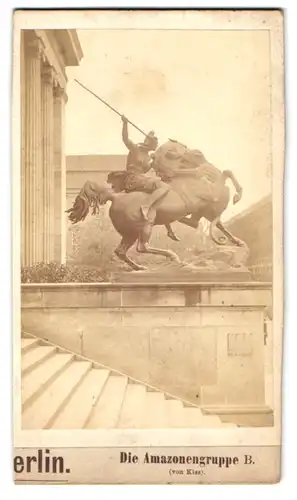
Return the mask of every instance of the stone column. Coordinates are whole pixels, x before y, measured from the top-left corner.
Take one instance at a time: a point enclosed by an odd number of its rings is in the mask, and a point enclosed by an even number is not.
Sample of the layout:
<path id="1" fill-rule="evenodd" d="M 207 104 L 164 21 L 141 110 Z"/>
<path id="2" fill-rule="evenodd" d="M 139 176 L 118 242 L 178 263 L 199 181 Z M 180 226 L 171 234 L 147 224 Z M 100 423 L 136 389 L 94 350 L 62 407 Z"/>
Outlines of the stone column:
<path id="1" fill-rule="evenodd" d="M 55 178 L 55 232 L 54 255 L 55 262 L 66 263 L 66 244 L 67 222 L 67 215 L 65 214 L 66 206 L 66 168 L 64 148 L 65 140 L 65 105 L 67 101 L 67 96 L 64 89 L 57 84 L 54 89 L 54 162 L 55 170 L 54 174 Z"/>
<path id="2" fill-rule="evenodd" d="M 26 72 L 25 59 L 25 47 L 24 32 L 22 29 L 21 34 L 21 46 L 20 69 L 20 84 L 21 106 L 21 173 L 21 187 L 20 185 L 21 193 L 21 259 L 21 265 L 26 265 L 26 254 L 25 250 L 26 230 L 25 218 L 26 208 L 26 198 L 25 179 L 26 181 L 25 172 L 25 114 L 26 92 L 26 77 L 25 70 Z"/>
<path id="3" fill-rule="evenodd" d="M 26 90 L 24 112 L 24 133 L 23 135 L 24 143 L 22 173 L 23 180 L 22 185 L 22 233 L 23 237 L 22 246 L 22 264 L 28 266 L 42 260 L 42 237 L 41 233 L 42 223 L 42 141 L 41 118 L 41 54 L 42 48 L 40 40 L 29 31 L 24 38 L 25 48 L 25 68 Z"/>
<path id="4" fill-rule="evenodd" d="M 43 239 L 43 261 L 48 263 L 54 260 L 54 243 L 55 237 L 54 216 L 54 206 L 55 202 L 54 197 L 54 173 L 53 150 L 53 108 L 54 104 L 53 99 L 53 68 L 45 61 L 42 66 L 42 118 L 43 140 L 43 225 L 42 229 Z"/>

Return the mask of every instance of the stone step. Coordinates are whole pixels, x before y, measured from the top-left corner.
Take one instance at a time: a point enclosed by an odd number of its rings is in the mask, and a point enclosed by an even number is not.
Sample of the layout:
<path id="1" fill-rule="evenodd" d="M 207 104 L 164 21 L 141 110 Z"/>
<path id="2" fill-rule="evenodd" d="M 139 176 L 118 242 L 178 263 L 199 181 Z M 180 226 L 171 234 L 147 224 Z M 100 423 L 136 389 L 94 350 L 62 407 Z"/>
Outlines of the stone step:
<path id="1" fill-rule="evenodd" d="M 184 408 L 183 413 L 183 422 L 185 427 L 190 427 L 197 428 L 204 427 L 213 428 L 222 427 L 222 423 L 219 418 L 220 417 L 214 416 L 207 416 L 203 415 L 200 409 L 192 407 L 194 408 Z"/>
<path id="2" fill-rule="evenodd" d="M 145 410 L 146 392 L 146 387 L 139 384 L 134 383 L 128 385 L 124 396 L 123 404 L 117 428 L 140 428 L 143 422 L 143 414 Z"/>
<path id="3" fill-rule="evenodd" d="M 39 365 L 29 373 L 22 377 L 22 400 L 23 410 L 24 410 L 55 380 L 74 358 L 74 354 L 56 353 L 55 354 Z"/>
<path id="4" fill-rule="evenodd" d="M 91 416 L 93 410 L 96 404 L 99 399 L 104 386 L 108 378 L 110 371 L 108 370 L 93 368 L 87 373 L 82 382 L 73 394 L 66 406 L 61 410 L 51 426 L 52 429 L 80 429 L 84 428 Z"/>
<path id="5" fill-rule="evenodd" d="M 145 405 L 143 416 L 143 419 L 141 427 L 146 428 L 166 428 L 166 410 L 165 405 L 166 403 L 164 393 L 154 392 L 146 392 Z"/>
<path id="6" fill-rule="evenodd" d="M 22 376 L 30 372 L 56 352 L 56 346 L 41 346 L 37 345 L 24 354 L 22 358 Z"/>
<path id="7" fill-rule="evenodd" d="M 180 427 L 184 427 L 183 418 L 183 413 L 184 407 L 181 401 L 171 399 L 167 399 L 165 403 L 166 415 L 167 426 L 175 428 Z"/>
<path id="8" fill-rule="evenodd" d="M 124 376 L 120 376 L 110 375 L 105 385 L 98 401 L 92 412 L 92 413 L 85 427 L 89 429 L 104 428 L 115 428 L 119 419 L 125 393 L 128 382 L 128 378 Z"/>
<path id="9" fill-rule="evenodd" d="M 39 339 L 31 338 L 22 338 L 21 341 L 21 348 L 22 354 L 23 354 L 28 351 L 35 346 L 39 344 Z"/>
<path id="10" fill-rule="evenodd" d="M 39 339 L 27 339 L 22 339 L 22 400 L 23 404 L 22 425 L 24 429 L 79 429 L 120 428 L 133 429 L 142 428 L 151 429 L 174 428 L 210 428 L 237 427 L 233 424 L 223 423 L 217 415 L 206 415 L 197 407 L 186 406 L 182 401 L 171 396 L 167 400 L 164 393 L 138 382 L 82 357 L 66 351 L 57 346 L 46 345 Z"/>
<path id="11" fill-rule="evenodd" d="M 73 361 L 63 372 L 23 413 L 23 428 L 28 429 L 39 429 L 50 428 L 58 414 L 65 406 L 68 402 L 72 395 L 88 372 L 91 369 L 92 363 L 88 361 Z"/>

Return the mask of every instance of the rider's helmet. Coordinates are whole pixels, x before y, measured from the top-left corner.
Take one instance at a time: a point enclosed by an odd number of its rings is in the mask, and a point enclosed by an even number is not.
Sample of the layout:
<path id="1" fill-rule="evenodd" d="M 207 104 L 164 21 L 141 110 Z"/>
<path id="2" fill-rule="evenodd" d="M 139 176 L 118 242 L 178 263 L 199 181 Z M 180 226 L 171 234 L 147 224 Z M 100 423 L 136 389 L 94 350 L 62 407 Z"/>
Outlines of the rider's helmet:
<path id="1" fill-rule="evenodd" d="M 154 132 L 155 131 L 150 131 L 146 136 L 143 143 L 141 144 L 150 150 L 155 150 L 158 146 L 158 140 Z"/>

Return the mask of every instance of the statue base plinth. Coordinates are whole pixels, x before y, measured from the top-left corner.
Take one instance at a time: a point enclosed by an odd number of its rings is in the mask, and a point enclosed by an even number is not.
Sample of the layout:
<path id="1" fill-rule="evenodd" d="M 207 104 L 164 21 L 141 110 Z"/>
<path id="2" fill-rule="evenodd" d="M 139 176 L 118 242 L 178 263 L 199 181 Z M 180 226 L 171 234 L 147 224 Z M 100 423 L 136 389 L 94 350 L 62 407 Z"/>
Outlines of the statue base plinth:
<path id="1" fill-rule="evenodd" d="M 253 280 L 250 272 L 246 265 L 249 254 L 249 250 L 246 244 L 243 243 L 239 246 L 232 245 L 216 246 L 201 252 L 196 256 L 192 256 L 191 262 L 181 261 L 177 255 L 171 252 L 173 258 L 161 261 L 159 263 L 152 261 L 152 268 L 141 271 L 136 271 L 118 272 L 113 275 L 112 281 L 116 282 L 131 283 L 152 283 L 156 284 L 185 283 L 222 283 L 249 282 Z"/>

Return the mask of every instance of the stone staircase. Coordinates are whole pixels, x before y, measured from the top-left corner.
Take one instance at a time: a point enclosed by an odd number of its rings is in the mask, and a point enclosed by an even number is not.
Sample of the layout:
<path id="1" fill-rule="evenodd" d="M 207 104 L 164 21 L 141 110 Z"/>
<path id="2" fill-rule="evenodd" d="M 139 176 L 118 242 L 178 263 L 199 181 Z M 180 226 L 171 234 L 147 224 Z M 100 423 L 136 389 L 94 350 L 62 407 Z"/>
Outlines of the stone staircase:
<path id="1" fill-rule="evenodd" d="M 218 416 L 205 416 L 198 407 L 169 395 L 118 372 L 31 335 L 26 334 L 21 338 L 22 358 L 22 427 L 27 430 L 48 429 L 149 428 L 210 428 L 237 427 L 233 424 L 222 423 Z"/>

